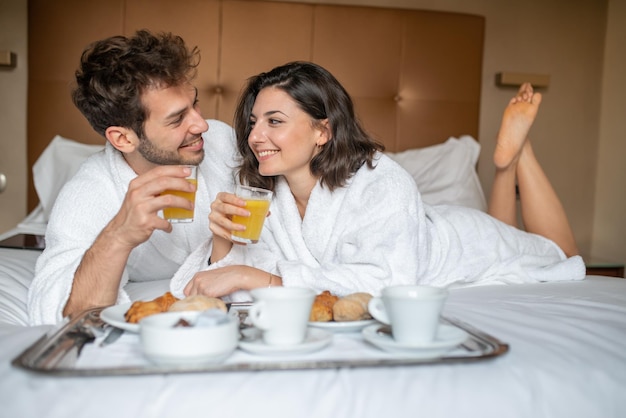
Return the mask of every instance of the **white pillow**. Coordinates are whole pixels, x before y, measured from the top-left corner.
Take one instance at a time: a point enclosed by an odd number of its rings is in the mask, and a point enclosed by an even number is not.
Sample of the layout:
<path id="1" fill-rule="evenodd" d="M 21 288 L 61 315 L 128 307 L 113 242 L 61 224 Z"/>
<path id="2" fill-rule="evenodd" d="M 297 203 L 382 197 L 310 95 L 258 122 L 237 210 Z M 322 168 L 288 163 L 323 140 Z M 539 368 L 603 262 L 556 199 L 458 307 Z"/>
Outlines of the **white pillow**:
<path id="1" fill-rule="evenodd" d="M 463 136 L 459 138 L 450 137 L 446 142 L 432 146 L 395 153 L 385 153 L 407 170 L 415 180 L 424 201 L 430 204 L 453 204 L 471 207 L 486 211 L 486 201 L 475 168 L 480 151 L 480 145 L 471 136 Z M 104 145 L 87 145 L 56 135 L 33 166 L 33 180 L 44 214 L 44 220 L 47 221 L 57 196 L 62 187 L 75 173 L 86 158 L 92 154 L 104 148 Z"/>
<path id="2" fill-rule="evenodd" d="M 75 173 L 86 158 L 92 154 L 104 148 L 104 145 L 89 145 L 81 143 L 56 135 L 40 156 L 33 166 L 33 180 L 44 214 L 44 218 L 47 223 L 50 213 L 59 192 L 63 186 Z"/>
<path id="3" fill-rule="evenodd" d="M 385 153 L 408 171 L 415 180 L 423 200 L 430 205 L 443 204 L 461 205 L 485 211 L 487 207 L 485 197 L 476 170 L 476 165 L 480 152 L 480 144 L 470 136 L 463 136 L 459 138 L 450 137 L 446 142 L 432 146 L 416 149 L 412 149 L 397 153 Z"/>

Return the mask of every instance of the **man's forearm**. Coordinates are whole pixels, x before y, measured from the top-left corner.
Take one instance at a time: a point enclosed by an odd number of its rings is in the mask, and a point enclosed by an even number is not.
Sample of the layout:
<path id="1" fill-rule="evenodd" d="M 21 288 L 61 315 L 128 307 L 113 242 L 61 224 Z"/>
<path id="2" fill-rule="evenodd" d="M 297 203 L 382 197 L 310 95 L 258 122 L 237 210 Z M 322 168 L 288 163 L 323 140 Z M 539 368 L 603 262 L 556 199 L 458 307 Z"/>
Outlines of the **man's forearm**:
<path id="1" fill-rule="evenodd" d="M 86 252 L 75 273 L 70 295 L 63 311 L 64 317 L 92 307 L 110 305 L 116 303 L 120 283 L 125 266 L 132 248 L 123 245 L 117 240 L 113 231 L 106 227 Z"/>

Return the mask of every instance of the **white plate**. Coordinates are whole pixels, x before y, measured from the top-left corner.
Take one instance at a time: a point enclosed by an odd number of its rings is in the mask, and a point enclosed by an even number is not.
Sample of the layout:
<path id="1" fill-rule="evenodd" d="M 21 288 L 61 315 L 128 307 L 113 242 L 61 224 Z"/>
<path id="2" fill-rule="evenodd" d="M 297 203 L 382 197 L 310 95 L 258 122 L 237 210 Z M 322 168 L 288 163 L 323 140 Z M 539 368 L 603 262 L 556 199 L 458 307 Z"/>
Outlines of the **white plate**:
<path id="1" fill-rule="evenodd" d="M 311 328 L 307 329 L 307 335 L 304 342 L 294 345 L 268 345 L 263 342 L 260 330 L 251 328 L 242 331 L 244 336 L 239 342 L 239 347 L 243 350 L 254 354 L 269 355 L 301 354 L 319 350 L 327 346 L 332 341 L 333 333 L 324 330 Z"/>
<path id="2" fill-rule="evenodd" d="M 127 323 L 124 316 L 132 304 L 132 301 L 124 304 L 114 305 L 106 308 L 101 311 L 100 317 L 102 320 L 110 325 L 132 332 L 139 332 L 139 324 L 135 323 Z"/>
<path id="3" fill-rule="evenodd" d="M 396 342 L 390 334 L 378 332 L 381 325 L 376 324 L 363 329 L 362 334 L 365 340 L 381 349 L 392 353 L 401 354 L 412 358 L 427 359 L 440 357 L 460 344 L 467 339 L 468 335 L 465 331 L 454 326 L 440 324 L 436 337 L 432 342 L 420 345 L 407 345 Z"/>
<path id="4" fill-rule="evenodd" d="M 360 331 L 367 326 L 378 322 L 374 319 L 368 319 L 370 320 L 349 321 L 337 322 L 333 321 L 323 322 L 315 322 L 313 321 L 309 322 L 309 326 L 335 332 L 356 332 Z"/>
<path id="5" fill-rule="evenodd" d="M 132 332 L 139 332 L 139 323 L 128 323 L 125 319 L 125 314 L 133 303 L 131 302 L 122 304 L 114 305 L 106 308 L 101 311 L 100 317 L 102 320 L 110 325 Z M 231 309 L 228 313 L 237 317 L 238 314 L 236 309 Z"/>

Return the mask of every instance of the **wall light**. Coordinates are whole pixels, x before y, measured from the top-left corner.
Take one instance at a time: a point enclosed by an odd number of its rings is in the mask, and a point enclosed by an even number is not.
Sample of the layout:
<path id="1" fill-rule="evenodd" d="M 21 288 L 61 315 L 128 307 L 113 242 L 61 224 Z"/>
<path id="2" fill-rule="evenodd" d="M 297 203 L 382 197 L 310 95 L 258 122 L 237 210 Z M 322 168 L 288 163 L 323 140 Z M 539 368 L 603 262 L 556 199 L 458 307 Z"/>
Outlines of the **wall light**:
<path id="1" fill-rule="evenodd" d="M 10 51 L 6 50 L 0 50 L 0 67 L 6 67 L 13 68 L 16 66 L 17 58 L 16 54 Z"/>
<path id="2" fill-rule="evenodd" d="M 550 78 L 550 74 L 537 74 L 513 72 L 501 72 L 496 74 L 496 85 L 502 87 L 517 87 L 526 82 L 530 82 L 534 88 L 546 88 L 549 86 Z"/>

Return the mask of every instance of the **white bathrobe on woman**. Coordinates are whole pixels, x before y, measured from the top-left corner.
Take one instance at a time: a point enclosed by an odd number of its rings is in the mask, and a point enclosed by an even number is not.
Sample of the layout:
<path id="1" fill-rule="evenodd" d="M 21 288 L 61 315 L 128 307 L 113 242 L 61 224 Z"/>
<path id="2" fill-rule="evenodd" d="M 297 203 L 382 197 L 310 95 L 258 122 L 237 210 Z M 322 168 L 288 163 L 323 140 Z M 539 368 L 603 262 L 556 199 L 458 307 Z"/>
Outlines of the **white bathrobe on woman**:
<path id="1" fill-rule="evenodd" d="M 312 190 L 304 218 L 300 218 L 293 196 L 284 178 L 279 179 L 259 244 L 245 246 L 235 245 L 225 258 L 209 266 L 210 242 L 191 255 L 173 278 L 170 288 L 175 296 L 182 297 L 184 287 L 197 271 L 241 264 L 254 266 L 281 276 L 284 286 L 305 286 L 319 291 L 328 290 L 338 295 L 361 291 L 377 295 L 382 288 L 390 285 L 423 283 L 438 286 L 489 282 L 516 283 L 549 280 L 570 280 L 584 278 L 584 264 L 580 257 L 567 258 L 555 243 L 542 237 L 524 232 L 500 222 L 478 210 L 454 206 L 428 206 L 422 202 L 414 181 L 406 171 L 386 156 L 378 154 L 374 162 L 375 169 L 362 166 L 345 186 L 332 192 L 318 183 Z M 245 291 L 232 294 L 234 300 L 249 299 Z"/>
<path id="2" fill-rule="evenodd" d="M 77 173 L 64 187 L 56 200 L 46 231 L 46 248 L 37 261 L 34 279 L 29 290 L 28 301 L 29 320 L 32 325 L 48 323 L 53 324 L 62 321 L 62 311 L 70 295 L 75 272 L 85 253 L 98 235 L 119 210 L 125 197 L 129 184 L 137 175 L 126 162 L 123 156 L 107 142 L 105 149 L 89 157 L 81 166 Z M 205 158 L 199 167 L 194 222 L 174 225 L 172 233 L 156 230 L 148 240 L 132 250 L 122 277 L 117 303 L 129 302 L 129 298 L 123 287 L 130 281 L 148 281 L 170 279 L 191 253 L 211 237 L 208 225 L 208 214 L 211 203 L 220 191 L 235 189 L 233 172 L 236 157 L 235 138 L 232 128 L 220 121 L 208 120 L 209 129 L 204 135 Z"/>

